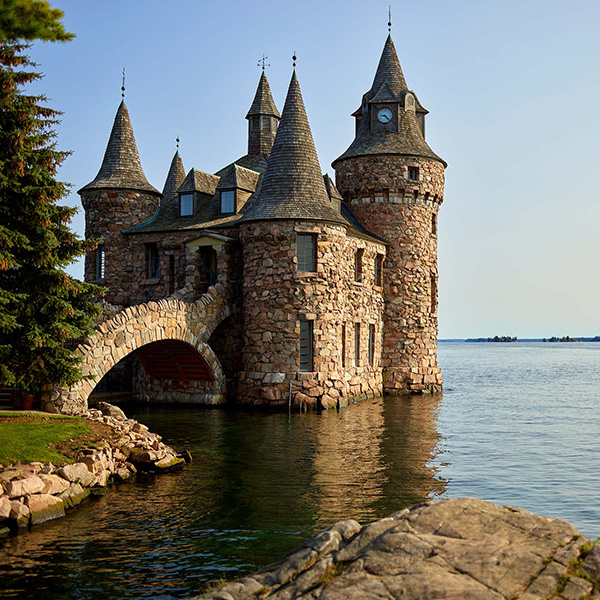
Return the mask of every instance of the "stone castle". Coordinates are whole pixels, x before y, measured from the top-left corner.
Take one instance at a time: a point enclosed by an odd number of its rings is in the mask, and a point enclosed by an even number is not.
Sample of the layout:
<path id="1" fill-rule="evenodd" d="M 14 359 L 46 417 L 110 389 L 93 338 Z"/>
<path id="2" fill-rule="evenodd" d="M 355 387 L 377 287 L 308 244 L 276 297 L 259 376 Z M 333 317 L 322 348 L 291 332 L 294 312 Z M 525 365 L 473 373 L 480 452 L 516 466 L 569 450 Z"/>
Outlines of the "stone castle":
<path id="1" fill-rule="evenodd" d="M 228 398 L 254 405 L 342 406 L 355 399 L 386 394 L 439 391 L 443 382 L 437 362 L 437 214 L 443 199 L 445 162 L 431 150 L 424 138 L 426 110 L 406 83 L 392 39 L 388 36 L 372 83 L 355 113 L 355 139 L 334 162 L 335 181 L 322 174 L 295 70 L 281 114 L 274 103 L 264 68 L 248 114 L 248 153 L 213 174 L 192 168 L 186 173 L 178 151 L 173 158 L 162 194 L 147 181 L 140 160 L 126 103 L 119 106 L 101 167 L 95 179 L 79 191 L 85 212 L 86 237 L 100 241 L 97 249 L 85 258 L 85 279 L 107 287 L 105 319 L 93 340 L 81 348 L 85 372 L 96 377 L 63 395 L 84 403 L 101 379 L 100 390 L 116 366 L 130 378 L 134 395 L 151 400 L 217 404 Z"/>

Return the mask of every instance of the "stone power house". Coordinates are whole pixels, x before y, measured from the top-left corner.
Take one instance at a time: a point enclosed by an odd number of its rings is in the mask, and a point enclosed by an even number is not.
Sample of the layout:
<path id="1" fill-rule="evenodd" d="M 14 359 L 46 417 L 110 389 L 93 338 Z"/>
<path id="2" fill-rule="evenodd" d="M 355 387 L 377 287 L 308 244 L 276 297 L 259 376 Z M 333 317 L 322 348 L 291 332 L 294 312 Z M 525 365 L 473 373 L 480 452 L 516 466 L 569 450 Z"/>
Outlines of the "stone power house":
<path id="1" fill-rule="evenodd" d="M 248 153 L 213 174 L 193 169 L 186 173 L 179 152 L 174 155 L 162 194 L 146 181 L 125 102 L 119 106 L 100 172 L 79 191 L 86 215 L 86 236 L 101 241 L 97 249 L 86 257 L 85 278 L 107 287 L 105 319 L 91 341 L 80 349 L 86 370 L 97 380 L 83 383 L 65 395 L 81 405 L 103 377 L 96 391 L 106 389 L 115 364 L 133 380 L 133 392 L 144 399 L 217 404 L 227 397 L 254 405 L 287 405 L 290 393 L 295 406 L 342 406 L 354 399 L 385 394 L 440 391 L 443 380 L 437 362 L 437 214 L 443 199 L 445 162 L 431 150 L 424 138 L 426 110 L 408 88 L 390 35 L 386 41 L 373 82 L 354 114 L 356 129 L 354 141 L 334 162 L 335 184 L 320 168 L 296 73 L 292 76 L 282 113 L 276 109 L 264 71 L 248 114 Z"/>

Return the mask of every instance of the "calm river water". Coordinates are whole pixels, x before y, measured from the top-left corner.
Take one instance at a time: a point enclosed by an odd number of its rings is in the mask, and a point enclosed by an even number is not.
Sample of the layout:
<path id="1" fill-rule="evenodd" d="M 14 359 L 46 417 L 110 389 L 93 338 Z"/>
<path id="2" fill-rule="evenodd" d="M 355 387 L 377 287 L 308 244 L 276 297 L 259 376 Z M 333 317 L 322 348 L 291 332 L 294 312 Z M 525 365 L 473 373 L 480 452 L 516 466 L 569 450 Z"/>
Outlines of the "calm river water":
<path id="1" fill-rule="evenodd" d="M 29 533 L 0 542 L 0 597 L 22 599 L 187 598 L 201 591 L 206 581 L 236 577 L 279 558 L 311 534 L 340 519 L 353 517 L 364 523 L 425 499 L 470 495 L 570 520 L 587 536 L 600 535 L 600 343 L 547 344 L 525 343 L 440 343 L 439 357 L 445 379 L 444 397 L 386 398 L 366 401 L 338 412 L 302 415 L 272 414 L 222 410 L 135 408 L 135 416 L 173 445 L 191 450 L 195 461 L 182 472 L 112 487 L 107 495 L 70 513 L 67 518 L 36 527 Z"/>

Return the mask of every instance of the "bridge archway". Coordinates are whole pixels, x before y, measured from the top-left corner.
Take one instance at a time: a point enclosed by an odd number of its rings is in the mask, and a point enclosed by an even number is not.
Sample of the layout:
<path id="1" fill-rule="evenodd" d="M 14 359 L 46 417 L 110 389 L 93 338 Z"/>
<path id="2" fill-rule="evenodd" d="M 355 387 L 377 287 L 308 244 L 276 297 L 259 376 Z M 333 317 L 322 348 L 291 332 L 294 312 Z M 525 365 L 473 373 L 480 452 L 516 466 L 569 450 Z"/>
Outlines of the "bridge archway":
<path id="1" fill-rule="evenodd" d="M 226 378 L 219 360 L 207 342 L 218 325 L 231 314 L 224 287 L 218 283 L 193 303 L 172 298 L 130 307 L 120 311 L 103 321 L 86 343 L 79 346 L 77 351 L 82 361 L 82 372 L 87 378 L 68 388 L 54 388 L 46 392 L 43 397 L 44 409 L 50 412 L 76 413 L 86 409 L 88 397 L 102 377 L 123 358 L 136 351 L 143 365 L 145 358 L 150 368 L 160 373 L 160 366 L 153 357 L 161 344 L 171 354 L 163 375 L 176 372 L 175 359 L 183 357 L 188 361 L 186 372 L 198 376 L 204 374 L 209 385 L 206 391 L 212 398 L 207 403 L 215 404 L 225 401 L 226 387 Z"/>

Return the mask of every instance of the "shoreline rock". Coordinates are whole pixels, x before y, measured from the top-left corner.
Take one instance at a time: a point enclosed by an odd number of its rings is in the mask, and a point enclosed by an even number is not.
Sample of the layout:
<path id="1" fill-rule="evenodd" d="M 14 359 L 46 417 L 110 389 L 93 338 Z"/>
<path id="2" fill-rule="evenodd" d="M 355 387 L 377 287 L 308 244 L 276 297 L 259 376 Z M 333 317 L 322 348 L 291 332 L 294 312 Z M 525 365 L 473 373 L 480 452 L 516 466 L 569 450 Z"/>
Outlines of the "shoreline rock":
<path id="1" fill-rule="evenodd" d="M 13 465 L 0 470 L 0 538 L 21 529 L 65 516 L 65 511 L 81 503 L 92 494 L 102 493 L 109 483 L 127 481 L 140 472 L 162 473 L 182 468 L 192 458 L 188 451 L 180 454 L 162 442 L 161 437 L 149 431 L 146 426 L 132 419 L 128 419 L 119 407 L 101 402 L 98 409 L 91 409 L 81 412 L 77 416 L 107 425 L 112 429 L 114 436 L 110 441 L 106 440 L 103 447 L 82 449 L 78 460 L 72 463 L 56 466 L 52 464 L 35 462 L 23 465 Z"/>
<path id="2" fill-rule="evenodd" d="M 289 554 L 281 561 L 243 578 L 198 596 L 196 600 L 240 600 L 261 599 L 284 600 L 351 600 L 355 599 L 450 600 L 600 600 L 600 546 L 586 540 L 573 525 L 563 521 L 535 515 L 523 509 L 500 506 L 472 498 L 426 502 L 364 526 L 352 520 L 340 522 L 326 529 Z"/>

